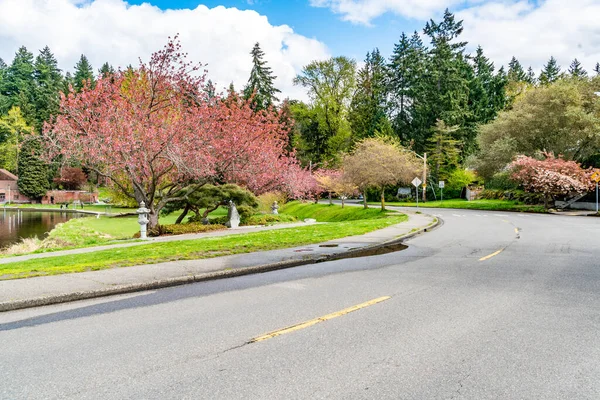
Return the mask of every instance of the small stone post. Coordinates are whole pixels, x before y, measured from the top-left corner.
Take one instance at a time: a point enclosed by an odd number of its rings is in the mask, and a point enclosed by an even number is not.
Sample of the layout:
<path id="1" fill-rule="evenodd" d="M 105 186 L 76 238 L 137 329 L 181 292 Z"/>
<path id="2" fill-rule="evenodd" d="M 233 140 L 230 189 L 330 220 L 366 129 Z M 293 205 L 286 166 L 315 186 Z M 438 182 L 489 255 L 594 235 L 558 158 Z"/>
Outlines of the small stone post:
<path id="1" fill-rule="evenodd" d="M 139 215 L 138 220 L 139 225 L 140 223 L 140 238 L 143 240 L 147 239 L 147 225 L 149 221 L 148 214 L 150 211 L 149 209 L 145 208 L 145 203 L 143 200 L 140 204 L 140 208 L 135 211 Z"/>
<path id="2" fill-rule="evenodd" d="M 279 207 L 277 201 L 274 201 L 271 207 L 272 213 L 274 215 L 278 215 L 278 211 Z"/>

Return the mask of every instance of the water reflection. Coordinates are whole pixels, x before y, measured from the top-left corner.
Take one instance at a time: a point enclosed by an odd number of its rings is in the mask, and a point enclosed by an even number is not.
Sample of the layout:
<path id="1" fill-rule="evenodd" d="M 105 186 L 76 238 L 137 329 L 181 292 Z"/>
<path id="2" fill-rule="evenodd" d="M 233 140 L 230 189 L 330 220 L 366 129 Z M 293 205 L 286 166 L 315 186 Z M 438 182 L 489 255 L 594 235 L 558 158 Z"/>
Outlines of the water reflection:
<path id="1" fill-rule="evenodd" d="M 37 237 L 41 239 L 58 224 L 73 218 L 81 217 L 83 214 L 60 212 L 33 212 L 20 210 L 16 211 L 0 210 L 0 249 L 17 242 L 22 238 Z"/>

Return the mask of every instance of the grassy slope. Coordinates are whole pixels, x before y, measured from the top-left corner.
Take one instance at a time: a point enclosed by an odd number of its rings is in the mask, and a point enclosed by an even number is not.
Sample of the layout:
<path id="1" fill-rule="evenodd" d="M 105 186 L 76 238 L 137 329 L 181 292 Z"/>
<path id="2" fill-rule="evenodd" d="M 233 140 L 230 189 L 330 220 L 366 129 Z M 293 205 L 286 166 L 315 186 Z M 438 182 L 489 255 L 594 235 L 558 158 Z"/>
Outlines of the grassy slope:
<path id="1" fill-rule="evenodd" d="M 388 214 L 377 209 L 373 208 L 366 209 L 355 207 L 347 207 L 343 208 L 337 205 L 317 204 L 312 204 L 297 202 L 292 202 L 282 206 L 281 213 L 292 215 L 300 219 L 313 218 L 320 222 L 334 222 L 360 220 L 371 219 L 385 218 Z"/>
<path id="2" fill-rule="evenodd" d="M 322 224 L 224 237 L 205 238 L 196 240 L 155 243 L 134 247 L 102 251 L 74 256 L 51 257 L 15 263 L 0 265 L 0 277 L 7 279 L 93 270 L 178 260 L 209 258 L 226 255 L 284 248 L 321 242 L 366 233 L 405 221 L 407 217 L 403 215 L 386 216 L 376 210 L 366 210 L 366 219 L 355 219 L 358 209 L 349 207 L 340 212 L 341 206 L 325 206 L 330 208 L 328 216 L 320 218 L 331 219 L 350 218 L 345 221 Z M 291 204 L 293 212 L 306 214 L 314 205 L 297 207 Z M 322 208 L 317 205 L 314 210 Z"/>
<path id="3" fill-rule="evenodd" d="M 468 201 L 464 199 L 449 199 L 451 200 L 437 201 L 419 202 L 418 206 L 425 208 L 445 208 L 468 209 L 495 211 L 515 211 L 534 212 L 545 213 L 546 211 L 543 206 L 535 205 L 529 205 L 521 204 L 517 202 L 508 200 L 480 200 Z M 415 207 L 417 203 L 393 202 L 386 202 L 386 205 L 394 206 Z"/>

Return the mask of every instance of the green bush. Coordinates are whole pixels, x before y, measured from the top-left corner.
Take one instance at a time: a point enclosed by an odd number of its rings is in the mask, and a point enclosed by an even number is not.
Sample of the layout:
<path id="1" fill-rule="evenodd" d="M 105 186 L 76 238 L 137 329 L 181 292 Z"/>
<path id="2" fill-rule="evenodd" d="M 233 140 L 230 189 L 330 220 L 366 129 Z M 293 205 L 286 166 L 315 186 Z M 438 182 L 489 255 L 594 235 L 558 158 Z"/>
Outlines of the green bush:
<path id="1" fill-rule="evenodd" d="M 227 229 L 224 225 L 217 224 L 205 225 L 204 224 L 197 222 L 192 223 L 163 225 L 159 225 L 157 229 L 152 230 L 148 232 L 149 236 L 174 235 L 186 234 L 193 233 L 200 233 L 213 231 Z M 139 232 L 134 235 L 134 237 L 139 238 Z"/>
<path id="2" fill-rule="evenodd" d="M 536 205 L 544 203 L 544 197 L 542 194 L 525 192 L 521 190 L 502 190 L 486 189 L 480 193 L 478 197 L 479 199 L 494 200 L 510 200 L 529 205 Z"/>
<path id="3" fill-rule="evenodd" d="M 298 220 L 294 216 L 282 214 L 277 215 L 267 214 L 259 215 L 253 215 L 246 219 L 241 221 L 241 225 L 267 225 L 276 223 L 289 222 L 294 222 Z"/>
<path id="4" fill-rule="evenodd" d="M 517 190 L 519 186 L 518 183 L 511 179 L 510 174 L 511 173 L 505 172 L 501 173 L 496 174 L 485 182 L 485 189 L 506 190 Z"/>

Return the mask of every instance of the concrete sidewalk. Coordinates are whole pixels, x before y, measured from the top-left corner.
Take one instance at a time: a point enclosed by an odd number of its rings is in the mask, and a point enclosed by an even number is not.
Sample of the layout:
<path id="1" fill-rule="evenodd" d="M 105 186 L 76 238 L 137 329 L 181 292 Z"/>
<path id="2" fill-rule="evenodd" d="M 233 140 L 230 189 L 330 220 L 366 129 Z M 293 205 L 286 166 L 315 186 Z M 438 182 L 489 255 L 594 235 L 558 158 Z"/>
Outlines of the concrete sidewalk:
<path id="1" fill-rule="evenodd" d="M 39 306 L 160 288 L 184 284 L 264 272 L 343 258 L 360 256 L 369 251 L 373 251 L 389 246 L 434 227 L 439 223 L 438 219 L 430 215 L 407 212 L 409 221 L 363 235 L 343 238 L 328 242 L 286 249 L 242 254 L 208 259 L 179 261 L 78 273 L 0 281 L 0 312 Z"/>

